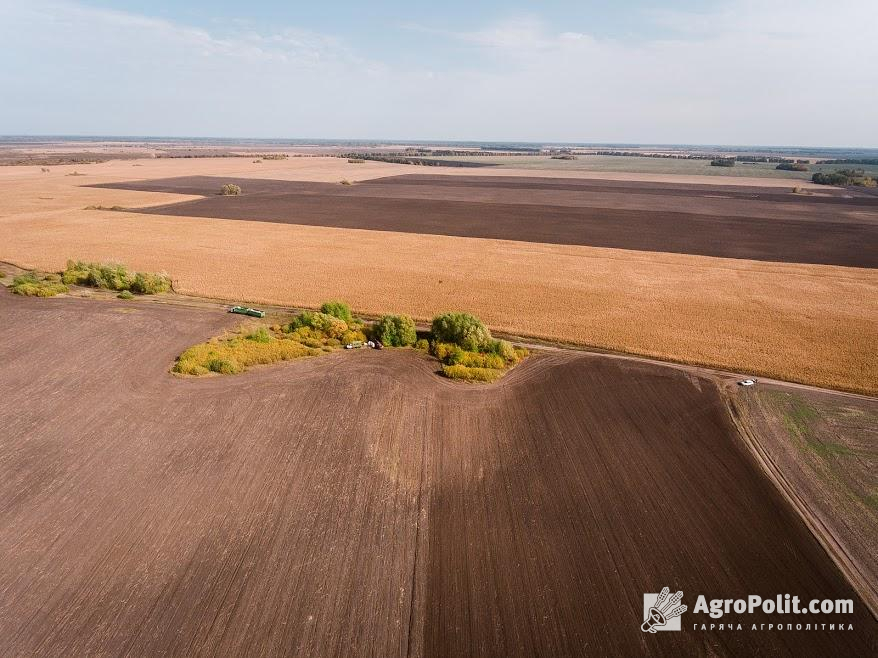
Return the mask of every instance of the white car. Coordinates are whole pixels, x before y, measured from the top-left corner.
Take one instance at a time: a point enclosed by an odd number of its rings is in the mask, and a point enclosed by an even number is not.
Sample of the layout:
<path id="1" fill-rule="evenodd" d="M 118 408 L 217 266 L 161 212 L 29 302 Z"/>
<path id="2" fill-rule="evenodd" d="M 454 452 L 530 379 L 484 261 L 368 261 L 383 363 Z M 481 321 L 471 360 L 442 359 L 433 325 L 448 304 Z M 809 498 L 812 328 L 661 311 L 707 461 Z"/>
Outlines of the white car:
<path id="1" fill-rule="evenodd" d="M 739 386 L 752 386 L 756 384 L 756 380 L 752 379 L 746 379 L 741 381 L 737 382 Z"/>

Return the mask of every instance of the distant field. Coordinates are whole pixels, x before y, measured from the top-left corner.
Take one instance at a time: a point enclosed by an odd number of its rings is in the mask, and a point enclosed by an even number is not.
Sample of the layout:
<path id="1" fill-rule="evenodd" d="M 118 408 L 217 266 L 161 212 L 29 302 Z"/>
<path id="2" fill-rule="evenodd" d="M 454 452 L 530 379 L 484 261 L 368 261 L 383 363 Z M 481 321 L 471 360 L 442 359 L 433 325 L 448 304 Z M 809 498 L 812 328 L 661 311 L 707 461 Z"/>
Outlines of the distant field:
<path id="1" fill-rule="evenodd" d="M 555 160 L 547 156 L 471 157 L 455 156 L 437 158 L 442 159 L 496 164 L 505 167 L 533 170 L 576 171 L 693 175 L 701 175 L 727 177 L 762 177 L 797 180 L 809 180 L 814 171 L 834 171 L 841 168 L 854 168 L 863 169 L 872 174 L 878 174 L 878 165 L 827 165 L 811 166 L 809 172 L 797 172 L 778 170 L 775 163 L 738 163 L 733 167 L 711 167 L 708 160 L 695 160 L 618 156 L 599 156 L 581 155 L 575 160 Z"/>

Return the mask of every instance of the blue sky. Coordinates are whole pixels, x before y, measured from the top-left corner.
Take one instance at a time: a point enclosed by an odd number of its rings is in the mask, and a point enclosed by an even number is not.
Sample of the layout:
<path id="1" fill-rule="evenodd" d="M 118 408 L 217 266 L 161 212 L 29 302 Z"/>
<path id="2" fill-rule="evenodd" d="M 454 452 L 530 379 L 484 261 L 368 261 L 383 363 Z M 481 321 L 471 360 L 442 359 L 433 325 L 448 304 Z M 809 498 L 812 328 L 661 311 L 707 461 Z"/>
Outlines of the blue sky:
<path id="1" fill-rule="evenodd" d="M 720 2 L 399 2 L 189 2 L 84 0 L 0 0 L 0 87 L 7 96 L 0 105 L 0 134 L 75 134 L 625 142 L 842 146 L 878 146 L 874 107 L 878 107 L 878 3 L 873 0 L 724 0 Z"/>

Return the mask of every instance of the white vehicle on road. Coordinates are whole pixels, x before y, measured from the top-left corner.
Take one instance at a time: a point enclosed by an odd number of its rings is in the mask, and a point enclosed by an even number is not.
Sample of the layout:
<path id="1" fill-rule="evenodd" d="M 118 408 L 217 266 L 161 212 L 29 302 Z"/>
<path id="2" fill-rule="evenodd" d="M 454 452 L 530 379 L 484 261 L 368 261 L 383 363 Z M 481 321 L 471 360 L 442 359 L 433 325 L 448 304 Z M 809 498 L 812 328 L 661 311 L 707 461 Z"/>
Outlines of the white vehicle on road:
<path id="1" fill-rule="evenodd" d="M 752 379 L 746 379 L 738 382 L 737 382 L 739 386 L 752 386 L 756 384 L 756 380 Z"/>

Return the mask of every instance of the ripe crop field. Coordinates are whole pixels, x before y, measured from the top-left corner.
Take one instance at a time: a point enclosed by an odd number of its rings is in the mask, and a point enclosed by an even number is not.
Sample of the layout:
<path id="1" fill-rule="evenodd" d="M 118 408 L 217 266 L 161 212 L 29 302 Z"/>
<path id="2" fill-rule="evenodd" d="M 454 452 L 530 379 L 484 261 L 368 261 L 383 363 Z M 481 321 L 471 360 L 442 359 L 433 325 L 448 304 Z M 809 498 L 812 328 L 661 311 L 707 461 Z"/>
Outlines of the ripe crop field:
<path id="1" fill-rule="evenodd" d="M 69 176 L 77 167 L 55 167 L 46 175 L 33 166 L 0 168 L 0 259 L 26 266 L 60 270 L 68 258 L 121 261 L 138 270 L 170 273 L 179 292 L 231 300 L 315 307 L 329 298 L 344 298 L 362 313 L 404 312 L 424 320 L 445 309 L 475 312 L 495 329 L 849 390 L 878 393 L 878 360 L 874 355 L 878 309 L 878 271 L 872 268 L 755 260 L 657 251 L 679 236 L 656 234 L 651 250 L 568 244 L 410 232 L 431 218 L 410 215 L 411 226 L 388 230 L 376 224 L 351 229 L 332 226 L 358 220 L 356 207 L 316 222 L 290 205 L 283 220 L 302 224 L 186 216 L 186 203 L 165 215 L 83 209 L 89 206 L 168 206 L 185 200 L 195 208 L 207 202 L 193 188 L 175 193 L 94 187 L 110 183 L 132 187 L 130 180 L 153 181 L 193 175 L 246 180 L 323 182 L 352 192 L 357 202 L 396 202 L 415 193 L 425 202 L 437 197 L 463 205 L 450 222 L 460 234 L 467 223 L 496 231 L 480 214 L 498 199 L 520 211 L 529 199 L 545 205 L 552 199 L 561 212 L 580 211 L 599 221 L 601 208 L 669 213 L 695 207 L 699 222 L 752 219 L 763 233 L 758 252 L 768 259 L 774 246 L 796 259 L 793 249 L 868 260 L 875 252 L 867 248 L 878 221 L 868 201 L 839 199 L 824 187 L 802 198 L 770 181 L 724 179 L 721 188 L 698 186 L 704 179 L 689 179 L 689 190 L 648 182 L 618 181 L 624 192 L 606 182 L 581 189 L 541 188 L 527 172 L 480 169 L 478 178 L 497 177 L 494 187 L 467 183 L 472 172 L 450 171 L 441 185 L 387 184 L 387 176 L 398 173 L 424 174 L 424 168 L 374 163 L 351 165 L 336 158 L 301 158 L 258 165 L 233 159 L 117 162 L 80 167 L 84 176 Z M 796 245 L 768 232 L 774 220 L 788 221 L 806 231 L 857 231 L 865 239 L 831 251 L 819 233 Z M 689 239 L 688 250 L 740 249 L 735 234 L 719 239 Z M 631 228 L 613 239 L 641 240 L 649 227 L 635 217 Z M 219 201 L 247 204 L 247 187 L 242 196 Z M 369 183 L 339 186 L 341 178 Z M 314 206 L 320 195 L 305 200 Z"/>
<path id="2" fill-rule="evenodd" d="M 877 623 L 817 542 L 762 473 L 732 426 L 715 383 L 679 369 L 574 353 L 536 354 L 494 385 L 466 386 L 436 377 L 435 362 L 412 350 L 346 351 L 227 377 L 182 380 L 167 373 L 170 363 L 185 347 L 236 323 L 228 314 L 170 306 L 64 298 L 19 298 L 0 288 L 0 415 L 5 419 L 0 461 L 0 651 L 5 655 L 165 654 L 362 655 L 390 656 L 640 654 L 651 650 L 674 655 L 748 655 L 768 653 L 870 655 Z M 666 585 L 683 591 L 690 610 L 698 593 L 711 598 L 792 592 L 804 598 L 853 599 L 855 614 L 815 616 L 814 623 L 852 623 L 855 630 L 715 633 L 688 630 L 655 638 L 640 632 L 642 595 Z M 686 612 L 686 625 L 713 621 L 703 613 Z M 760 612 L 743 621 L 760 624 L 781 621 Z"/>

